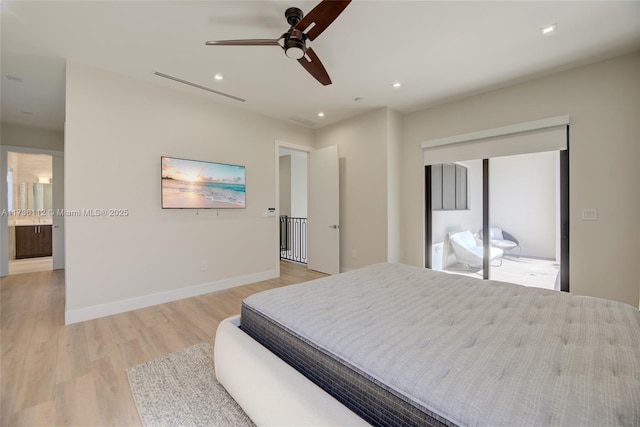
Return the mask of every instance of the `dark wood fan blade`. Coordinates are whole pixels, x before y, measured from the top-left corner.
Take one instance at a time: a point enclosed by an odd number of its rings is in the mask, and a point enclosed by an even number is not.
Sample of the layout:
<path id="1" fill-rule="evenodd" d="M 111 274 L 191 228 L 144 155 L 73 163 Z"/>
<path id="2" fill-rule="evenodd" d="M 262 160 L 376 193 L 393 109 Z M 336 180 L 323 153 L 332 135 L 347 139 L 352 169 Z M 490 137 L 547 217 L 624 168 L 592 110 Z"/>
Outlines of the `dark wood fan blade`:
<path id="1" fill-rule="evenodd" d="M 278 44 L 279 39 L 247 39 L 243 40 L 230 40 L 208 41 L 205 43 L 206 45 L 235 46 L 264 46 L 275 45 L 280 46 L 279 42 Z"/>
<path id="2" fill-rule="evenodd" d="M 307 48 L 305 54 L 302 58 L 298 59 L 298 61 L 306 70 L 324 86 L 329 85 L 332 83 L 330 78 L 326 70 L 315 53 L 311 48 Z"/>
<path id="3" fill-rule="evenodd" d="M 316 25 L 306 33 L 307 38 L 312 41 L 317 37 L 338 17 L 351 1 L 351 0 L 338 1 L 336 0 L 324 0 L 313 9 L 294 27 L 295 29 L 304 32 L 313 22 Z"/>

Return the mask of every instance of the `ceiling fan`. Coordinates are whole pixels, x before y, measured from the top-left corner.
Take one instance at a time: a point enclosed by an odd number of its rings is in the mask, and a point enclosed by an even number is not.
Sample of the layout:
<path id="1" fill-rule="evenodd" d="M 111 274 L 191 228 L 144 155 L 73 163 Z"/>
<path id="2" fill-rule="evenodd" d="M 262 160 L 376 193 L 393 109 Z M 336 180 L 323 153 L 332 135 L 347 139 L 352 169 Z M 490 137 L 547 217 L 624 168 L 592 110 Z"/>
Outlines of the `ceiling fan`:
<path id="1" fill-rule="evenodd" d="M 351 1 L 323 0 L 305 16 L 299 8 L 291 7 L 285 11 L 285 16 L 291 28 L 277 39 L 252 39 L 207 41 L 205 45 L 220 46 L 278 46 L 284 49 L 286 56 L 295 59 L 316 79 L 323 85 L 328 85 L 332 83 L 328 73 L 311 47 L 306 47 L 306 41 L 315 39 L 338 17 Z M 279 40 L 283 40 L 282 45 Z"/>

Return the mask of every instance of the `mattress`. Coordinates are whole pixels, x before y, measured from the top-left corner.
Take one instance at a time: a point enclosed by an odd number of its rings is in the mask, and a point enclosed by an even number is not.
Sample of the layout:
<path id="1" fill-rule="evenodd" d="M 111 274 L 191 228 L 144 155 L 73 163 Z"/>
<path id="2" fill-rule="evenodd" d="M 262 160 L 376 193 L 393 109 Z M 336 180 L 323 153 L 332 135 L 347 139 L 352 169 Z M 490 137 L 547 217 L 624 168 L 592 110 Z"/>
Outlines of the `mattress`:
<path id="1" fill-rule="evenodd" d="M 640 426 L 640 315 L 637 309 L 622 303 L 493 281 L 486 281 L 397 264 L 382 263 L 338 275 L 260 293 L 246 299 L 242 305 L 241 326 L 244 331 L 370 423 L 376 425 L 540 426 L 545 425 L 572 426 Z"/>

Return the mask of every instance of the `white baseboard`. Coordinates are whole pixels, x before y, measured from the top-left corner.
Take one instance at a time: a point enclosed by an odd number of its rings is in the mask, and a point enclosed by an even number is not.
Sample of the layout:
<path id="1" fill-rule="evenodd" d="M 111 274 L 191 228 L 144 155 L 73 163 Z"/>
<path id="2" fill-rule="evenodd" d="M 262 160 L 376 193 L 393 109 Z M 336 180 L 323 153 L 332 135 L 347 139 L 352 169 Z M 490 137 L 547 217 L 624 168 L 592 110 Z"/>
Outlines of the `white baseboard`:
<path id="1" fill-rule="evenodd" d="M 263 272 L 211 282 L 200 284 L 178 289 L 152 294 L 76 309 L 65 311 L 65 324 L 67 325 L 134 310 L 178 300 L 222 290 L 278 277 L 276 270 L 269 270 Z"/>

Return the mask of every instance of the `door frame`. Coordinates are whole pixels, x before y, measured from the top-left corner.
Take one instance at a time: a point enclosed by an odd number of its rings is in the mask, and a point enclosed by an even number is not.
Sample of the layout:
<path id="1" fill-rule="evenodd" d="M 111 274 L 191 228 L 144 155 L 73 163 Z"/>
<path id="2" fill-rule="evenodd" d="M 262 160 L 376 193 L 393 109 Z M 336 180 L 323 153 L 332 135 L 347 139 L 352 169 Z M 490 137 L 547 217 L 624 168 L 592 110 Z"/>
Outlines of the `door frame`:
<path id="1" fill-rule="evenodd" d="M 285 148 L 304 152 L 308 153 L 315 150 L 313 147 L 289 143 L 284 141 L 275 140 L 274 147 L 274 162 L 275 174 L 274 188 L 275 192 L 274 203 L 276 215 L 275 214 L 276 219 L 279 219 L 280 212 L 279 210 L 280 202 L 279 185 L 280 180 L 279 155 L 280 148 Z M 278 277 L 280 276 L 280 221 L 275 219 L 274 224 L 274 228 L 275 270 Z"/>
<path id="2" fill-rule="evenodd" d="M 64 158 L 64 152 L 62 151 L 41 149 L 35 148 L 1 145 L 0 150 L 0 177 L 6 177 L 8 170 L 8 152 L 12 152 L 28 154 L 44 154 L 52 156 L 52 164 L 54 157 L 60 157 Z M 8 215 L 0 215 L 0 228 L 3 232 L 0 235 L 0 247 L 4 249 L 0 251 L 0 277 L 4 277 L 8 275 Z M 0 212 L 8 210 L 8 201 L 6 197 L 8 193 L 7 179 L 0 179 L 0 194 L 3 194 L 0 198 Z M 63 180 L 53 180 L 53 186 L 64 185 L 64 177 Z M 56 257 L 64 257 L 64 253 L 60 254 L 53 251 L 54 266 Z"/>

